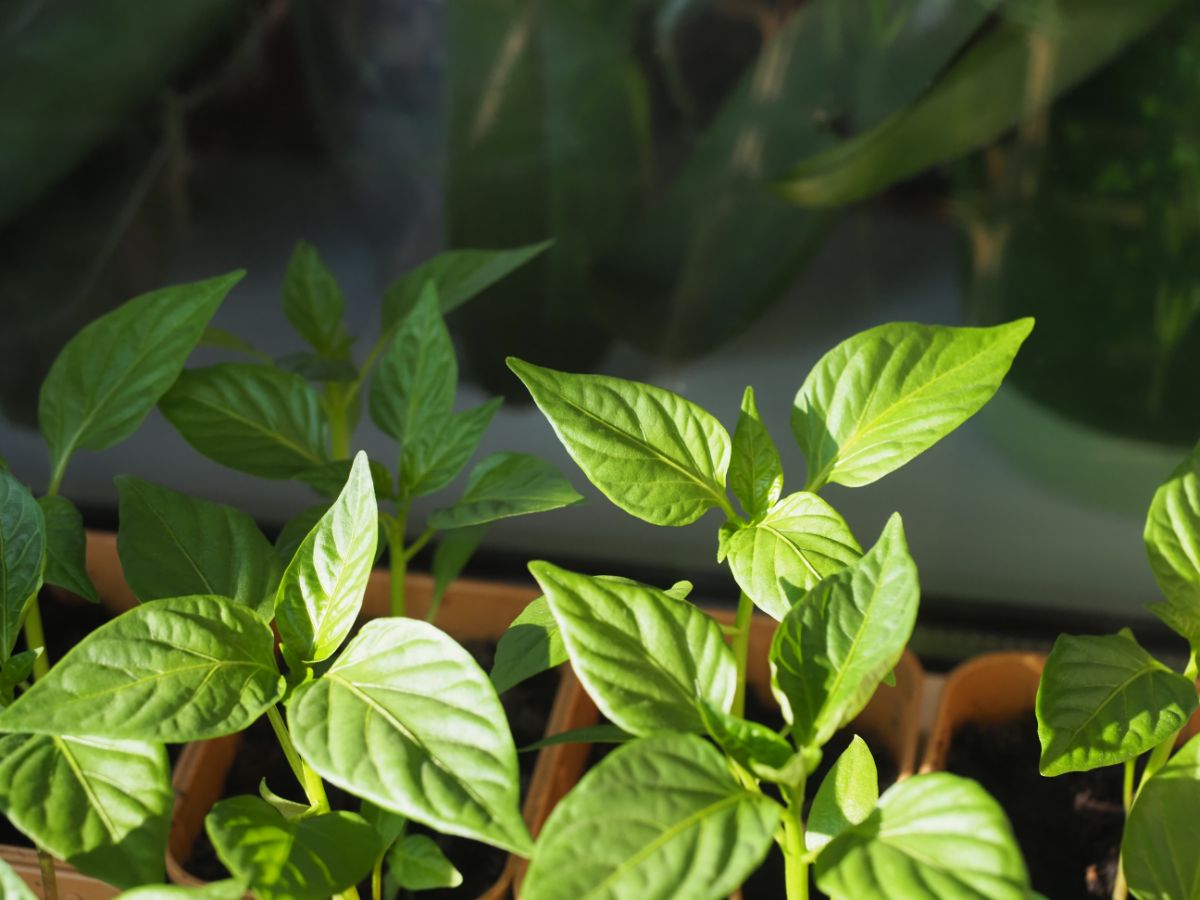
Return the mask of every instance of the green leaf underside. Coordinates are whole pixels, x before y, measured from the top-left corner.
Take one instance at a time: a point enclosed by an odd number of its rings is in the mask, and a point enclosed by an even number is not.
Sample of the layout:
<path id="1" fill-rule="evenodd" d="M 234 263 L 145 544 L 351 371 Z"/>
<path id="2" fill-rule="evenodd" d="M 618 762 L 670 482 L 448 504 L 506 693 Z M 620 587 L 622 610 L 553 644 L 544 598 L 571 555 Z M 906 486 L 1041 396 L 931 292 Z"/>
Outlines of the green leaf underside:
<path id="1" fill-rule="evenodd" d="M 811 852 L 822 848 L 844 831 L 865 821 L 874 810 L 879 798 L 878 772 L 875 762 L 865 741 L 856 734 L 847 748 L 839 757 L 818 788 L 806 823 L 805 840 L 807 849 Z"/>
<path id="2" fill-rule="evenodd" d="M 729 436 L 717 420 L 698 406 L 669 391 L 652 386 L 605 376 L 568 374 L 510 358 L 509 367 L 520 377 L 566 449 L 592 483 L 617 506 L 651 524 L 681 526 L 698 520 L 709 508 L 727 506 L 724 487 L 731 447 Z"/>
<path id="3" fill-rule="evenodd" d="M 783 481 L 782 465 L 776 445 L 762 422 L 755 402 L 753 388 L 746 387 L 739 417 L 732 440 L 731 460 L 728 475 L 729 486 L 749 517 L 754 517 L 764 512 L 778 500 L 781 493 Z"/>
<path id="4" fill-rule="evenodd" d="M 307 663 L 319 662 L 331 656 L 346 638 L 358 615 L 374 561 L 378 536 L 378 515 L 373 483 L 366 455 L 359 451 L 342 493 L 300 545 L 281 579 L 275 599 L 275 618 L 282 642 L 293 655 Z"/>
<path id="5" fill-rule="evenodd" d="M 71 501 L 59 495 L 39 497 L 38 503 L 43 513 L 46 532 L 46 563 L 44 577 L 45 582 L 67 590 L 93 603 L 99 603 L 99 598 L 87 572 L 86 563 L 86 537 L 82 516 Z"/>
<path id="6" fill-rule="evenodd" d="M 20 876 L 19 877 L 7 862 L 0 860 L 0 895 L 9 900 L 40 900 Z"/>
<path id="7" fill-rule="evenodd" d="M 1046 662 L 1037 696 L 1038 733 L 1042 748 L 1040 766 L 1042 774 L 1048 776 L 1118 764 L 1134 758 L 1172 736 L 1181 728 L 1197 705 L 1196 687 L 1189 680 L 1167 668 L 1126 635 L 1082 636 L 1059 636 Z"/>
<path id="8" fill-rule="evenodd" d="M 125 888 L 162 879 L 167 836 L 174 799 L 167 756 L 162 746 L 136 741 L 109 741 L 29 734 L 11 734 L 0 737 L 0 811 L 26 836 L 58 858 L 65 859 L 85 873 Z"/>
<path id="9" fill-rule="evenodd" d="M 93 631 L 63 657 L 49 673 L 0 715 L 0 731 L 178 743 L 223 736 L 246 728 L 283 695 L 285 684 L 275 664 L 273 634 L 267 624 L 250 610 L 224 597 L 190 596 L 145 602 Z"/>
<path id="10" fill-rule="evenodd" d="M 282 816 L 286 819 L 298 818 L 310 812 L 312 808 L 309 804 L 291 800 L 280 796 L 270 789 L 265 777 L 260 780 L 258 789 L 259 797 L 268 803 Z"/>
<path id="11" fill-rule="evenodd" d="M 185 371 L 159 404 L 163 413 L 189 444 L 202 454 L 227 467 L 266 478 L 289 479 L 326 462 L 325 437 L 328 425 L 317 395 L 303 377 L 264 365 L 229 363 Z"/>
<path id="12" fill-rule="evenodd" d="M 463 883 L 463 876 L 445 856 L 438 845 L 430 837 L 420 834 L 407 835 L 388 852 L 387 861 L 391 875 L 401 889 L 415 891 L 457 887 Z"/>
<path id="13" fill-rule="evenodd" d="M 577 728 L 549 736 L 519 749 L 520 753 L 530 752 L 552 746 L 576 743 L 601 744 L 620 744 L 630 741 L 635 737 L 612 723 L 602 723 L 596 725 Z"/>
<path id="14" fill-rule="evenodd" d="M 859 713 L 901 656 L 913 629 L 919 600 L 917 570 L 909 555 L 900 517 L 893 514 L 876 545 L 860 561 L 823 580 L 800 599 L 784 619 L 776 633 L 770 651 L 772 686 L 799 745 L 823 746 L 835 731 Z"/>
<path id="15" fill-rule="evenodd" d="M 288 721 L 300 754 L 321 776 L 357 796 L 444 832 L 470 837 L 518 853 L 527 853 L 531 842 L 520 815 L 516 751 L 496 692 L 470 655 L 445 634 L 429 624 L 404 618 L 369 621 L 324 676 L 299 688 L 288 703 Z"/>
<path id="16" fill-rule="evenodd" d="M 1142 788 L 1127 820 L 1121 847 L 1121 858 L 1130 890 L 1140 900 L 1174 900 L 1200 896 L 1200 833 L 1196 828 L 1196 811 L 1200 806 L 1200 737 L 1194 737 Z"/>
<path id="17" fill-rule="evenodd" d="M 809 464 L 809 491 L 831 482 L 853 487 L 869 484 L 917 456 L 968 419 L 992 397 L 1033 325 L 1031 318 L 989 328 L 963 328 L 906 323 L 888 323 L 852 336 L 827 353 L 814 367 L 795 397 L 791 428 Z"/>
<path id="18" fill-rule="evenodd" d="M 345 302 L 341 289 L 314 247 L 307 242 L 301 241 L 295 246 L 286 271 L 283 286 L 283 309 L 288 320 L 297 333 L 320 353 L 335 356 L 347 346 L 343 318 Z"/>
<path id="19" fill-rule="evenodd" d="M 833 900 L 902 897 L 950 897 L 963 900 L 1025 900 L 1029 895 L 1028 878 L 1020 852 L 1002 809 L 976 782 L 946 773 L 932 773 L 903 780 L 884 793 L 874 814 L 832 840 L 815 860 L 816 885 Z"/>
<path id="20" fill-rule="evenodd" d="M 795 600 L 822 580 L 862 557 L 862 550 L 843 518 L 827 503 L 815 494 L 802 492 L 789 495 L 773 505 L 760 520 L 735 531 L 728 539 L 726 550 L 731 571 L 740 588 L 764 611 L 780 621 L 791 608 Z"/>
<path id="21" fill-rule="evenodd" d="M 216 278 L 162 289 L 139 296 L 89 324 L 68 342 L 53 364 L 41 387 L 38 414 L 40 428 L 49 449 L 52 471 L 60 474 L 74 450 L 104 450 L 133 433 L 176 379 L 220 303 L 244 273 L 236 272 Z"/>
<path id="22" fill-rule="evenodd" d="M 430 526 L 439 529 L 455 529 L 490 523 L 504 518 L 553 510 L 578 503 L 584 500 L 554 466 L 532 455 L 517 453 L 494 453 L 482 460 L 473 470 L 462 497 L 454 506 L 433 512 L 428 520 Z"/>
<path id="23" fill-rule="evenodd" d="M 116 478 L 120 501 L 118 548 L 124 575 L 135 595 L 143 601 L 179 596 L 204 594 L 228 597 L 252 609 L 266 620 L 271 619 L 273 597 L 282 568 L 273 548 L 249 516 L 231 507 L 202 500 L 129 476 Z"/>
<path id="24" fill-rule="evenodd" d="M 1153 574 L 1166 599 L 1149 605 L 1150 610 L 1190 643 L 1193 648 L 1200 648 L 1200 450 L 1195 449 L 1164 484 L 1158 488 L 1152 501 L 1144 530 L 1144 540 Z"/>
<path id="25" fill-rule="evenodd" d="M 218 856 L 234 876 L 246 883 L 260 900 L 323 900 L 354 885 L 368 874 L 382 848 L 374 831 L 363 818 L 353 813 L 338 811 L 295 820 L 285 819 L 269 804 L 257 797 L 239 796 L 219 801 L 206 817 L 205 826 Z"/>
<path id="26" fill-rule="evenodd" d="M 746 790 L 734 780 L 721 754 L 705 740 L 692 735 L 666 734 L 640 739 L 618 748 L 588 773 L 552 812 L 540 835 L 524 885 L 523 900 L 626 898 L 720 898 L 734 890 L 765 856 L 781 813 L 779 805 L 764 795 Z"/>
<path id="27" fill-rule="evenodd" d="M 420 496 L 435 492 L 445 487 L 459 474 L 476 451 L 485 431 L 502 403 L 502 398 L 494 398 L 478 407 L 444 416 L 433 422 L 422 433 L 413 435 L 405 442 L 400 461 L 400 482 L 410 495 Z"/>
<path id="28" fill-rule="evenodd" d="M 0 605 L 0 665 L 7 660 L 17 641 L 22 613 L 29 598 L 35 595 L 42 583 L 42 565 L 46 550 L 46 528 L 42 510 L 27 489 L 9 471 L 0 471 Z"/>
<path id="29" fill-rule="evenodd" d="M 736 675 L 733 656 L 725 642 L 719 624 L 695 607 L 648 586 L 576 574 L 544 562 L 533 562 L 529 568 L 544 591 L 575 672 L 603 715 L 632 734 L 645 735 L 665 729 L 703 733 L 705 729 L 695 702 L 702 698 L 722 712 L 729 710 L 735 689 Z"/>

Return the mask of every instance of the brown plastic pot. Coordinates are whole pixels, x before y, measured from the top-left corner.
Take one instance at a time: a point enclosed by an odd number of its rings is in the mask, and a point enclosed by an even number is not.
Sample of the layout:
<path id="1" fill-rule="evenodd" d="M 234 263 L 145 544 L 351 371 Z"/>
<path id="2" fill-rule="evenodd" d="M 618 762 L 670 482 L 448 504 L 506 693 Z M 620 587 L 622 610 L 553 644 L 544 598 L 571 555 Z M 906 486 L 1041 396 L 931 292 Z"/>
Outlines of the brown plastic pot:
<path id="1" fill-rule="evenodd" d="M 55 868 L 58 900 L 110 900 L 121 892 L 117 889 L 96 879 L 84 875 L 68 864 L 56 861 Z M 39 897 L 45 897 L 40 868 L 36 851 L 30 848 L 0 845 L 0 856 L 33 891 Z"/>
<path id="2" fill-rule="evenodd" d="M 899 780 L 911 776 L 914 772 L 919 735 L 924 676 L 923 668 L 915 655 L 906 650 L 895 670 L 895 688 L 881 687 L 851 725 L 878 737 L 886 750 L 896 762 Z M 550 749 L 560 751 L 555 760 L 553 781 L 545 786 L 542 815 L 527 820 L 535 839 L 552 809 L 583 776 L 591 748 L 589 744 L 565 744 Z M 769 651 L 771 641 L 778 623 L 766 616 L 755 615 L 752 620 L 747 663 L 747 685 L 764 705 L 776 703 L 770 689 Z M 548 731 L 552 735 L 562 730 L 592 726 L 599 722 L 600 714 L 590 697 L 580 689 L 571 703 L 565 728 Z M 511 861 L 514 885 L 518 896 L 529 863 L 515 856 Z M 706 609 L 708 613 L 724 625 L 732 625 L 735 617 L 731 611 Z M 577 680 L 572 673 L 568 678 L 577 684 Z M 739 892 L 733 895 L 733 900 L 740 900 Z"/>

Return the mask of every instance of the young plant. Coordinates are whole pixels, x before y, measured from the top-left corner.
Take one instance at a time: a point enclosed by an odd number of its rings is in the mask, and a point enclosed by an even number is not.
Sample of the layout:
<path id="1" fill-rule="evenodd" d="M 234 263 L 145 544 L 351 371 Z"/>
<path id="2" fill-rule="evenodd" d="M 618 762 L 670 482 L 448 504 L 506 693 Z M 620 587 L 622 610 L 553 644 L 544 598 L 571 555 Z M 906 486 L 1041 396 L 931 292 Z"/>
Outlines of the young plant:
<path id="1" fill-rule="evenodd" d="M 724 518 L 717 534 L 718 560 L 727 562 L 742 593 L 728 647 L 720 624 L 679 595 L 618 578 L 583 576 L 540 561 L 529 567 L 545 593 L 518 619 L 499 647 L 492 681 L 502 688 L 568 658 L 585 688 L 612 725 L 605 736 L 626 743 L 593 769 L 551 814 L 536 844 L 523 895 L 528 900 L 574 897 L 724 897 L 760 863 L 774 839 L 784 852 L 788 898 L 807 898 L 811 865 L 820 889 L 834 898 L 937 897 L 1026 898 L 1028 878 L 1003 811 L 976 783 L 945 773 L 916 776 L 879 793 L 875 765 L 867 745 L 857 738 L 817 789 L 808 810 L 808 783 L 831 736 L 853 720 L 900 659 L 915 623 L 920 589 L 899 516 L 892 516 L 875 545 L 864 554 L 846 522 L 817 492 L 828 483 L 864 486 L 904 464 L 961 424 L 994 394 L 1033 322 L 1023 320 L 985 330 L 891 323 L 852 337 L 821 358 L 796 395 L 791 425 L 810 467 L 805 490 L 784 495 L 781 459 L 747 389 L 733 438 L 706 410 L 667 390 L 609 377 L 563 373 L 509 360 L 566 448 L 595 486 L 621 508 L 654 525 L 687 526 L 716 508 Z M 754 605 L 780 621 L 770 651 L 771 685 L 787 724 L 781 733 L 745 718 L 745 681 L 750 621 Z"/>
<path id="2" fill-rule="evenodd" d="M 241 731 L 265 714 L 274 730 L 306 799 L 285 800 L 263 781 L 259 795 L 223 799 L 208 815 L 205 828 L 234 881 L 205 889 L 211 897 L 249 889 L 262 900 L 359 896 L 354 885 L 370 876 L 378 899 L 385 859 L 403 885 L 445 886 L 455 883 L 457 874 L 427 837 L 404 834 L 409 820 L 527 856 L 532 843 L 520 813 L 516 750 L 495 689 L 467 651 L 431 624 L 403 617 L 368 621 L 348 643 L 376 555 L 378 524 L 375 491 L 366 455 L 358 453 L 341 494 L 308 533 L 280 576 L 271 573 L 272 550 L 253 525 L 221 508 L 125 481 L 122 494 L 146 499 L 163 524 L 155 534 L 136 518 L 122 536 L 122 556 L 143 602 L 88 636 L 0 714 L 0 731 L 92 746 L 141 747 L 204 740 Z M 179 588 L 158 556 L 181 539 L 195 566 L 179 569 Z M 325 780 L 363 800 L 360 812 L 331 810 Z M 143 799 L 137 784 L 114 778 L 110 790 L 128 793 L 131 806 Z M 164 591 L 191 590 L 198 580 L 210 586 L 203 592 L 149 599 Z M 278 632 L 285 668 L 278 664 L 272 624 Z M 191 520 L 195 531 L 183 536 L 173 525 Z M 160 865 L 166 820 L 156 836 Z"/>
<path id="3" fill-rule="evenodd" d="M 131 436 L 176 378 L 214 313 L 243 273 L 236 272 L 214 279 L 162 289 L 135 298 L 89 324 L 65 345 L 42 384 L 39 401 L 39 426 L 50 456 L 50 478 L 47 493 L 38 500 L 7 466 L 0 463 L 0 706 L 9 706 L 30 680 L 41 682 L 51 670 L 37 596 L 43 583 L 61 587 L 93 602 L 99 601 L 85 569 L 85 537 L 81 514 L 59 491 L 69 462 L 78 450 L 101 451 Z M 143 740 L 89 740 L 65 733 L 17 729 L 0 736 L 0 812 L 37 846 L 47 897 L 57 896 L 52 856 L 70 862 L 85 873 L 123 887 L 161 878 L 172 799 L 168 763 L 162 746 Z M 16 650 L 22 630 L 25 649 Z"/>
<path id="4" fill-rule="evenodd" d="M 1124 766 L 1122 801 L 1126 812 L 1118 876 L 1112 896 L 1121 900 L 1130 892 L 1142 900 L 1186 900 L 1200 896 L 1200 841 L 1194 823 L 1200 811 L 1200 736 L 1191 739 L 1175 752 L 1179 734 L 1198 705 L 1196 684 L 1200 646 L 1200 447 L 1196 448 L 1155 493 L 1145 526 L 1144 539 L 1152 571 L 1165 599 L 1149 605 L 1150 610 L 1190 644 L 1188 661 L 1181 675 L 1142 648 L 1127 628 L 1114 635 L 1060 636 L 1047 659 L 1038 690 L 1036 710 L 1041 751 L 1041 774 L 1051 776 L 1109 766 Z"/>
<path id="5" fill-rule="evenodd" d="M 439 532 L 444 533 L 434 555 L 435 592 L 427 617 L 432 622 L 446 587 L 464 567 L 490 523 L 503 518 L 559 508 L 582 499 L 552 466 L 528 454 L 494 453 L 474 466 L 459 502 L 431 513 L 422 534 L 406 545 L 406 526 L 412 501 L 449 486 L 474 454 L 502 398 L 495 398 L 475 408 L 454 413 L 458 362 L 443 316 L 543 251 L 547 243 L 503 251 L 462 250 L 445 253 L 422 264 L 388 288 L 381 304 L 381 332 L 360 366 L 352 356 L 354 341 L 343 321 L 345 300 L 339 286 L 312 246 L 302 242 L 296 246 L 284 280 L 283 306 L 287 319 L 312 350 L 273 359 L 227 332 L 211 332 L 209 342 L 250 355 L 256 363 L 226 363 L 186 371 L 160 403 L 163 413 L 196 450 L 221 464 L 260 477 L 305 481 L 327 500 L 298 514 L 284 529 L 277 543 L 286 558 L 336 495 L 350 467 L 349 445 L 360 415 L 364 389 L 371 419 L 399 445 L 394 469 L 372 462 L 377 501 L 393 508 L 380 513 L 380 525 L 390 558 L 392 615 L 406 615 L 405 574 L 408 561 Z"/>

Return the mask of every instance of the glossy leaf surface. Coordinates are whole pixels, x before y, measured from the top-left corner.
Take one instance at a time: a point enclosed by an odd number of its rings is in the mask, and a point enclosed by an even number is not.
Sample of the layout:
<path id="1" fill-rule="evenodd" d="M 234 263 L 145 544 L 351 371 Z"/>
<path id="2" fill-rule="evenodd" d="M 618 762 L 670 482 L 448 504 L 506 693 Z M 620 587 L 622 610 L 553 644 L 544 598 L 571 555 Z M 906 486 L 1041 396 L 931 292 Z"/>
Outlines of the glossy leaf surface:
<path id="1" fill-rule="evenodd" d="M 472 472 L 462 497 L 454 506 L 433 512 L 428 520 L 430 526 L 439 529 L 454 529 L 475 526 L 515 516 L 547 511 L 579 503 L 583 498 L 554 466 L 530 454 L 514 453 L 494 453 L 482 460 Z"/>

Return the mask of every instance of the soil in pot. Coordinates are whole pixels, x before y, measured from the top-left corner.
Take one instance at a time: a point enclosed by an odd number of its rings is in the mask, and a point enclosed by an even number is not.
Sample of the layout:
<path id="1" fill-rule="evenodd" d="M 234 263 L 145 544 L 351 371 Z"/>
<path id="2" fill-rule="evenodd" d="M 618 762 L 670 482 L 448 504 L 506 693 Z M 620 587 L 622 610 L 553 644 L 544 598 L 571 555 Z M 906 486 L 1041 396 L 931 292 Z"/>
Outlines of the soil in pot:
<path id="1" fill-rule="evenodd" d="M 1117 867 L 1124 816 L 1121 799 L 1122 773 L 1119 766 L 1046 778 L 1038 770 L 1040 749 L 1033 712 L 997 726 L 968 723 L 955 732 L 945 763 L 945 770 L 977 780 L 999 801 L 1010 819 L 1030 873 L 1034 889 L 1056 900 L 1069 900 L 1111 896 Z"/>
<path id="2" fill-rule="evenodd" d="M 288 798 L 302 800 L 303 795 L 268 721 L 263 717 L 246 731 L 225 783 L 223 797 L 245 794 L 258 795 L 260 780 L 265 777 L 272 790 Z M 410 833 L 429 834 L 464 876 L 463 884 L 454 889 L 419 892 L 421 900 L 466 900 L 483 895 L 501 877 L 508 858 L 507 852 L 470 839 L 436 834 L 420 825 L 411 825 Z M 511 688 L 501 698 L 518 749 L 544 737 L 560 674 L 552 669 Z M 217 857 L 206 832 L 200 831 L 185 867 L 192 874 L 206 881 L 215 881 L 228 877 L 228 872 Z M 486 671 L 491 670 L 496 644 L 482 641 L 462 643 Z M 331 806 L 336 809 L 357 810 L 361 804 L 358 799 L 332 785 L 326 785 Z M 537 755 L 531 752 L 518 754 L 522 798 L 526 794 Z M 360 894 L 370 897 L 370 885 L 360 885 Z"/>

